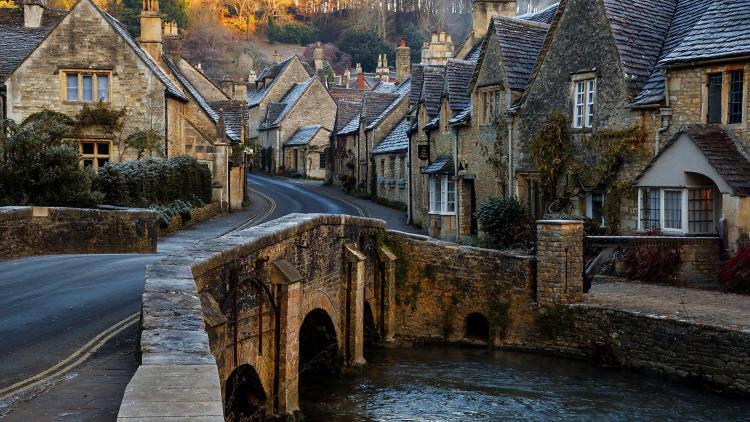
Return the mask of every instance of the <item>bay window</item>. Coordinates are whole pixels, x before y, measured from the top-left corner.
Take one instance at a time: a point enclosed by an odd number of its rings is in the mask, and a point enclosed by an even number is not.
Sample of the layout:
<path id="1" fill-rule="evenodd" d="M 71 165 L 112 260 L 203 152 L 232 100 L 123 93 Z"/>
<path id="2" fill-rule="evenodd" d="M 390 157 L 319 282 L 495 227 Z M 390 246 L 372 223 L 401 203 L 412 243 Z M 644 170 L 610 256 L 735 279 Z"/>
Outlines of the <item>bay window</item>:
<path id="1" fill-rule="evenodd" d="M 456 200 L 455 181 L 446 175 L 434 175 L 429 177 L 429 212 L 432 214 L 455 214 Z"/>
<path id="2" fill-rule="evenodd" d="M 695 188 L 642 188 L 638 190 L 639 203 L 638 218 L 640 230 L 663 230 L 667 232 L 678 232 L 694 234 L 710 234 L 715 232 L 715 210 L 719 208 L 715 203 L 714 189 L 709 187 L 697 187 Z"/>

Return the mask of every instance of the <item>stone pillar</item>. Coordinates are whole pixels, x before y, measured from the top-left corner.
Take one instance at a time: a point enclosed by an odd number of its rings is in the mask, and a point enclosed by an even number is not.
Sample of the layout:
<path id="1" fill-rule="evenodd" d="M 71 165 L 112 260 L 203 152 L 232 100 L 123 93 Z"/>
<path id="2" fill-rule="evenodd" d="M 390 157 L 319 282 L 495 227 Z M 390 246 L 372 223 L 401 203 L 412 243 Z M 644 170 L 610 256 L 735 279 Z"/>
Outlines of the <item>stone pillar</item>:
<path id="1" fill-rule="evenodd" d="M 581 300 L 584 286 L 583 277 L 584 266 L 583 227 L 583 222 L 575 220 L 539 220 L 537 225 L 537 303 L 543 306 L 573 303 Z"/>
<path id="2" fill-rule="evenodd" d="M 379 311 L 383 316 L 378 315 L 380 321 L 383 325 L 382 330 L 385 342 L 390 342 L 394 340 L 395 330 L 395 314 L 396 310 L 395 301 L 395 278 L 397 257 L 388 249 L 382 246 L 378 248 L 379 258 L 383 265 L 383 279 L 381 279 L 383 292 L 382 296 L 378 296 L 378 300 L 380 308 Z M 382 293 L 378 292 L 376 294 L 380 295 Z"/>
<path id="3" fill-rule="evenodd" d="M 349 308 L 344 310 L 349 319 L 346 323 L 350 330 L 344 332 L 345 351 L 348 358 L 347 364 L 353 366 L 359 366 L 366 363 L 363 353 L 364 339 L 363 333 L 364 327 L 364 284 L 365 264 L 366 256 L 353 244 L 346 244 L 344 247 L 344 265 L 345 263 L 344 284 L 347 289 L 347 304 Z M 350 281 L 346 277 L 351 277 Z"/>
<path id="4" fill-rule="evenodd" d="M 301 326 L 300 311 L 302 304 L 302 292 L 301 283 L 302 277 L 296 269 L 287 261 L 282 259 L 271 263 L 271 284 L 276 287 L 276 294 L 279 316 L 279 325 L 280 335 L 278 351 L 278 380 L 273 384 L 278 386 L 278 401 L 274 406 L 276 412 L 280 415 L 287 415 L 299 410 L 298 378 L 299 374 L 299 330 Z M 272 390 L 272 398 L 277 393 Z"/>

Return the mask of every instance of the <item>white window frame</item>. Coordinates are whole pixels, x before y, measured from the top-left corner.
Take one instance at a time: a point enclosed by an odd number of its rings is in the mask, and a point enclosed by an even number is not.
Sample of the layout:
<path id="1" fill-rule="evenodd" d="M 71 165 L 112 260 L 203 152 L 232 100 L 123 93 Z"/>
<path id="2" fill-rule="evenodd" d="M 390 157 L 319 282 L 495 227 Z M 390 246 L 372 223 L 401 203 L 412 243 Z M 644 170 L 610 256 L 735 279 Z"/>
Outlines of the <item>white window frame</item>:
<path id="1" fill-rule="evenodd" d="M 428 184 L 429 194 L 429 213 L 437 215 L 456 215 L 456 199 L 457 195 L 456 188 L 456 183 L 447 175 L 430 175 Z M 436 191 L 435 186 L 438 179 L 440 186 L 439 192 Z M 452 200 L 449 201 L 449 196 L 452 196 Z"/>
<path id="2" fill-rule="evenodd" d="M 639 231 L 644 231 L 642 216 L 643 189 L 659 189 L 660 194 L 659 201 L 659 230 L 664 233 L 671 234 L 700 235 L 713 234 L 717 227 L 717 205 L 718 195 L 716 189 L 710 186 L 690 186 L 688 187 L 637 187 L 637 194 L 638 205 L 637 210 L 637 226 Z M 697 189 L 710 189 L 713 191 L 712 198 L 712 211 L 713 213 L 712 232 L 691 232 L 689 229 L 690 225 L 689 216 L 689 191 Z M 665 216 L 666 192 L 675 191 L 681 192 L 681 228 L 665 228 Z"/>
<path id="3" fill-rule="evenodd" d="M 597 81 L 595 75 L 588 73 L 574 76 L 572 83 L 573 107 L 573 112 L 572 127 L 578 129 L 584 129 L 592 128 L 596 114 L 596 103 Z"/>
<path id="4" fill-rule="evenodd" d="M 586 215 L 588 219 L 593 219 L 593 197 L 596 195 L 601 195 L 602 201 L 601 200 L 602 206 L 602 211 L 601 220 L 597 222 L 602 227 L 606 227 L 606 221 L 604 213 L 604 209 L 606 198 L 605 192 L 590 192 L 586 197 Z"/>

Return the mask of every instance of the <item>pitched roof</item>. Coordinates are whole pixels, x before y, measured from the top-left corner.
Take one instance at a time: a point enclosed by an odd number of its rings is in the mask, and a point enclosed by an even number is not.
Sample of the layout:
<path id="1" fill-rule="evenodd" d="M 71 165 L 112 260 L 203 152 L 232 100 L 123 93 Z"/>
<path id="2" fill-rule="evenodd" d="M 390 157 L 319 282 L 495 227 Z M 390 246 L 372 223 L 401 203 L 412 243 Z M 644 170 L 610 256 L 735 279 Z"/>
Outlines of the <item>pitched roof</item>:
<path id="1" fill-rule="evenodd" d="M 364 91 L 361 90 L 342 87 L 332 87 L 329 89 L 329 93 L 334 100 L 335 101 L 343 100 L 346 101 L 359 101 L 361 102 L 364 97 Z"/>
<path id="2" fill-rule="evenodd" d="M 13 72 L 59 23 L 67 14 L 68 12 L 49 9 L 45 10 L 39 28 L 25 28 L 24 23 L 23 9 L 17 7 L 13 8 L 4 8 L 0 14 L 0 40 L 2 40 L 2 54 L 0 54 L 0 82 L 4 82 L 7 77 Z"/>
<path id="3" fill-rule="evenodd" d="M 516 18 L 534 22 L 549 24 L 551 23 L 561 3 L 557 2 L 541 10 L 520 15 L 517 15 Z"/>
<path id="4" fill-rule="evenodd" d="M 675 0 L 604 0 L 605 9 L 625 74 L 625 84 L 630 99 L 634 98 L 650 77 L 654 66 L 659 58 L 662 46 L 668 32 L 675 9 Z"/>
<path id="5" fill-rule="evenodd" d="M 726 132 L 720 128 L 697 125 L 687 127 L 684 131 L 677 133 L 673 139 L 650 161 L 637 178 L 638 179 L 647 172 L 668 148 L 675 144 L 682 135 L 687 135 L 692 142 L 698 147 L 712 166 L 726 182 L 730 186 L 734 189 L 738 196 L 750 196 L 750 162 Z"/>
<path id="6" fill-rule="evenodd" d="M 542 48 L 550 25 L 515 18 L 497 17 L 492 20 L 491 26 L 500 45 L 502 58 L 507 75 L 509 87 L 514 90 L 523 90 L 527 85 L 537 59 Z"/>
<path id="7" fill-rule="evenodd" d="M 258 84 L 256 83 L 254 89 L 248 89 L 248 106 L 251 108 L 256 106 L 262 102 L 276 81 L 277 76 L 283 72 L 296 56 L 292 56 L 281 62 L 275 63 L 267 67 L 256 77 L 256 81 L 264 81 L 263 89 L 258 89 Z M 265 83 L 265 79 L 272 79 L 267 83 Z"/>
<path id="8" fill-rule="evenodd" d="M 362 110 L 364 123 L 366 128 L 370 126 L 374 122 L 379 119 L 385 110 L 395 101 L 399 98 L 399 95 L 394 93 L 381 93 L 372 91 L 365 94 Z"/>
<path id="9" fill-rule="evenodd" d="M 375 128 L 406 96 L 410 94 L 411 88 L 411 79 L 407 79 L 400 84 L 396 86 L 392 93 L 397 95 L 386 108 L 371 122 L 367 125 L 366 130 L 370 130 Z"/>
<path id="10" fill-rule="evenodd" d="M 472 47 L 466 55 L 465 60 L 469 62 L 476 63 L 478 62 L 480 56 L 481 48 L 487 37 L 487 35 L 478 40 Z"/>
<path id="11" fill-rule="evenodd" d="M 663 63 L 672 64 L 676 63 L 737 56 L 750 54 L 750 0 L 714 0 L 707 1 L 700 18 L 693 24 L 689 32 L 685 34 L 677 45 L 662 59 Z M 688 2 L 680 2 L 689 4 L 693 13 L 701 9 Z"/>
<path id="12" fill-rule="evenodd" d="M 361 107 L 354 117 L 346 123 L 342 129 L 336 135 L 349 135 L 354 133 L 358 131 L 361 119 Z"/>
<path id="13" fill-rule="evenodd" d="M 409 128 L 409 124 L 408 120 L 405 116 L 391 131 L 378 145 L 373 148 L 372 153 L 373 155 L 394 153 L 405 151 L 407 150 L 409 141 L 407 132 Z"/>
<path id="14" fill-rule="evenodd" d="M 463 60 L 449 59 L 446 65 L 446 75 L 444 81 L 443 91 L 448 97 L 450 109 L 456 114 L 471 104 L 470 85 L 475 67 L 475 63 Z"/>
<path id="15" fill-rule="evenodd" d="M 411 78 L 412 83 L 409 102 L 410 107 L 416 105 L 421 97 L 423 81 L 424 81 L 424 73 L 425 65 L 416 65 L 412 66 L 411 73 Z"/>
<path id="16" fill-rule="evenodd" d="M 237 140 L 241 140 L 241 135 L 248 122 L 249 112 L 246 103 L 240 101 L 226 100 L 214 101 L 209 103 L 212 108 L 220 112 L 223 111 L 224 117 L 225 129 L 228 137 L 237 136 Z"/>
<path id="17" fill-rule="evenodd" d="M 284 146 L 300 146 L 307 145 L 319 131 L 322 127 L 319 125 L 313 125 L 309 126 L 306 126 L 299 129 L 284 143 Z"/>
<path id="18" fill-rule="evenodd" d="M 221 116 L 219 112 L 212 107 L 209 103 L 189 81 L 174 62 L 166 55 L 161 58 L 174 76 L 193 99 L 206 114 L 214 124 L 218 124 Z M 225 133 L 229 139 L 235 142 L 241 141 L 241 132 L 236 132 L 232 127 L 234 124 L 227 125 L 225 116 Z"/>
<path id="19" fill-rule="evenodd" d="M 448 124 L 452 126 L 459 126 L 470 122 L 471 118 L 471 114 L 472 108 L 470 103 L 466 108 L 458 113 L 453 117 L 449 120 Z"/>
<path id="20" fill-rule="evenodd" d="M 341 100 L 337 102 L 337 114 L 334 129 L 334 133 L 339 134 L 355 117 L 358 118 L 361 112 L 362 102 L 360 101 L 345 101 Z"/>
<path id="21" fill-rule="evenodd" d="M 448 156 L 441 156 L 428 165 L 422 172 L 426 174 L 454 174 L 455 170 L 454 161 L 452 157 Z"/>
<path id="22" fill-rule="evenodd" d="M 274 111 L 273 116 L 271 112 L 271 103 L 269 103 L 268 116 L 266 120 L 260 125 L 260 130 L 277 126 L 288 114 L 294 107 L 303 95 L 309 88 L 317 78 L 315 77 L 310 77 L 307 81 L 295 83 L 278 103 L 278 105 L 273 107 Z"/>
<path id="23" fill-rule="evenodd" d="M 424 102 L 426 110 L 428 116 L 435 116 L 439 113 L 442 95 L 442 89 L 444 82 L 445 75 L 444 66 L 438 67 L 425 67 L 420 98 Z"/>

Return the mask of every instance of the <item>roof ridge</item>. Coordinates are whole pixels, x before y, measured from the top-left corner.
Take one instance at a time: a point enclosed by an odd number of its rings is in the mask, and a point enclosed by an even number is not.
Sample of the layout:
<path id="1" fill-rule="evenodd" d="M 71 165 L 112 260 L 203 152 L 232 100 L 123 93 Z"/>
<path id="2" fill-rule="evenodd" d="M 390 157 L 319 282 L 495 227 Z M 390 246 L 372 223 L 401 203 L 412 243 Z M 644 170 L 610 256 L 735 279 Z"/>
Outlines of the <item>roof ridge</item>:
<path id="1" fill-rule="evenodd" d="M 493 16 L 493 21 L 502 21 L 521 25 L 529 27 L 535 27 L 535 28 L 548 30 L 551 25 L 542 22 L 532 21 L 523 19 L 518 16 Z"/>

